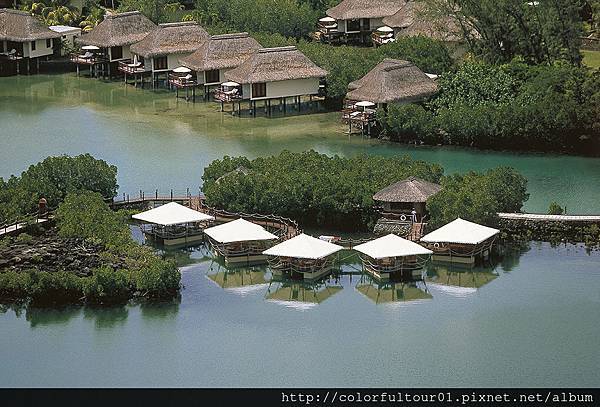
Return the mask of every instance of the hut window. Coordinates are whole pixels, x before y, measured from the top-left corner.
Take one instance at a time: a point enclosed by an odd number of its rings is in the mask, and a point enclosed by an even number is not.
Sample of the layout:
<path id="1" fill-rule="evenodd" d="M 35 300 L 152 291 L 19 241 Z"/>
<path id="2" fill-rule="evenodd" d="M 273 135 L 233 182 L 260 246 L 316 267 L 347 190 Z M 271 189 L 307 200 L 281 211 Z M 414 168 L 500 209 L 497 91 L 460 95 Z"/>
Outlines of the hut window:
<path id="1" fill-rule="evenodd" d="M 46 39 L 46 48 L 50 48 L 52 47 L 51 40 L 52 39 Z"/>
<path id="2" fill-rule="evenodd" d="M 348 20 L 346 24 L 347 26 L 347 32 L 358 31 L 360 31 L 360 20 Z"/>
<path id="3" fill-rule="evenodd" d="M 369 31 L 370 29 L 370 19 L 366 18 L 362 19 L 362 30 L 365 31 Z"/>
<path id="4" fill-rule="evenodd" d="M 36 41 L 31 41 L 31 51 L 35 51 L 36 49 Z"/>
<path id="5" fill-rule="evenodd" d="M 262 97 L 266 97 L 266 83 L 253 83 L 252 86 L 252 97 L 255 98 Z"/>
<path id="6" fill-rule="evenodd" d="M 154 70 L 164 70 L 168 69 L 167 57 L 165 56 L 160 57 L 154 58 Z"/>
<path id="7" fill-rule="evenodd" d="M 119 59 L 123 58 L 123 51 L 122 47 L 118 46 L 119 47 L 112 47 L 111 50 L 111 58 L 112 60 Z"/>
<path id="8" fill-rule="evenodd" d="M 220 79 L 219 70 L 208 70 L 210 71 L 205 71 L 205 82 L 208 83 L 218 83 Z"/>

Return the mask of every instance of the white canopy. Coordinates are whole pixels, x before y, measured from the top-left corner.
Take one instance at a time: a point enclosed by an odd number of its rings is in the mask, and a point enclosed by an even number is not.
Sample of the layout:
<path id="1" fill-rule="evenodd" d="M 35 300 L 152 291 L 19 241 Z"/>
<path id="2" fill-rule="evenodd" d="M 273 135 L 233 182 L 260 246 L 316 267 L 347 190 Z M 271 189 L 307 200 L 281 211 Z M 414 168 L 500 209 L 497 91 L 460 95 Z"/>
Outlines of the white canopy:
<path id="1" fill-rule="evenodd" d="M 220 225 L 205 229 L 204 233 L 219 243 L 226 243 L 250 241 L 271 240 L 279 238 L 265 229 L 261 226 L 240 218 Z"/>
<path id="2" fill-rule="evenodd" d="M 174 69 L 173 68 L 173 72 L 178 73 L 190 73 L 191 71 L 192 70 L 186 67 L 181 66 Z"/>
<path id="3" fill-rule="evenodd" d="M 225 87 L 235 87 L 240 86 L 240 84 L 236 82 L 230 81 L 220 84 Z"/>
<path id="4" fill-rule="evenodd" d="M 473 244 L 478 244 L 494 236 L 499 233 L 499 230 L 461 219 L 462 218 L 457 218 L 457 219 L 422 237 L 420 241 L 424 242 L 433 243 L 437 242 L 444 243 Z"/>
<path id="5" fill-rule="evenodd" d="M 334 18 L 330 17 L 324 17 L 320 19 L 319 18 L 319 22 L 328 23 L 335 22 L 336 20 Z"/>
<path id="6" fill-rule="evenodd" d="M 390 234 L 357 246 L 354 249 L 374 259 L 379 259 L 391 257 L 398 257 L 418 255 L 426 255 L 434 253 L 430 250 L 425 248 L 418 244 L 393 234 Z"/>
<path id="7" fill-rule="evenodd" d="M 87 46 L 82 46 L 81 49 L 84 50 L 99 50 L 100 48 L 96 46 L 90 45 L 85 45 Z"/>
<path id="8" fill-rule="evenodd" d="M 387 33 L 395 31 L 390 27 L 388 26 L 383 26 L 378 28 L 377 27 L 377 31 L 381 32 L 385 32 Z"/>
<path id="9" fill-rule="evenodd" d="M 364 107 L 368 107 L 375 106 L 375 103 L 368 101 L 360 101 L 355 103 L 355 106 Z"/>
<path id="10" fill-rule="evenodd" d="M 305 234 L 301 234 L 291 239 L 285 241 L 263 252 L 264 255 L 307 259 L 320 259 L 342 250 L 343 247 Z"/>
<path id="11" fill-rule="evenodd" d="M 175 202 L 171 202 L 166 204 L 132 216 L 132 218 L 146 222 L 165 226 L 172 225 L 211 220 L 214 220 L 214 217 L 198 211 L 189 208 Z"/>

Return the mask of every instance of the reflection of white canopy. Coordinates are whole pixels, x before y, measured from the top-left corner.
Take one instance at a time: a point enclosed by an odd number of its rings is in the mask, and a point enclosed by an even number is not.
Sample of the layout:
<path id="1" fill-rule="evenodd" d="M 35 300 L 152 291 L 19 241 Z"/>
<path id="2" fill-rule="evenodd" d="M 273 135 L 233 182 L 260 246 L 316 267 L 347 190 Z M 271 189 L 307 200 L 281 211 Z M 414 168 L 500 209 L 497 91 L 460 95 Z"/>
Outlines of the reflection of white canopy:
<path id="1" fill-rule="evenodd" d="M 235 87 L 240 86 L 240 84 L 236 82 L 230 81 L 220 84 L 225 87 Z"/>
<path id="2" fill-rule="evenodd" d="M 132 218 L 146 222 L 165 226 L 172 225 L 211 220 L 214 220 L 214 217 L 186 207 L 175 202 L 171 202 L 166 204 L 149 210 L 132 216 Z"/>
<path id="3" fill-rule="evenodd" d="M 320 259 L 342 250 L 343 247 L 305 234 L 301 234 L 291 239 L 285 241 L 263 252 L 264 255 L 297 258 L 308 259 Z"/>
<path id="4" fill-rule="evenodd" d="M 382 32 L 389 33 L 394 31 L 391 27 L 387 26 L 384 26 L 377 28 L 377 31 Z"/>
<path id="5" fill-rule="evenodd" d="M 243 219 L 238 219 L 220 225 L 205 229 L 204 233 L 219 243 L 226 243 L 250 241 L 271 240 L 277 239 L 278 237 L 264 229 L 262 226 L 252 223 Z"/>
<path id="6" fill-rule="evenodd" d="M 355 103 L 355 106 L 364 107 L 368 107 L 375 106 L 375 103 L 368 101 L 360 101 Z"/>
<path id="7" fill-rule="evenodd" d="M 379 259 L 391 257 L 397 257 L 417 255 L 425 255 L 432 254 L 432 251 L 425 248 L 418 244 L 393 234 L 390 234 L 357 246 L 354 249 L 374 259 Z"/>
<path id="8" fill-rule="evenodd" d="M 100 48 L 96 46 L 91 45 L 87 45 L 80 48 L 83 50 L 99 50 Z"/>
<path id="9" fill-rule="evenodd" d="M 178 73 L 190 73 L 191 71 L 192 70 L 186 67 L 180 66 L 182 67 L 178 67 L 174 69 L 173 68 L 173 72 Z"/>
<path id="10" fill-rule="evenodd" d="M 478 244 L 494 236 L 499 233 L 499 230 L 457 218 L 457 219 L 428 234 L 421 238 L 421 242 L 436 243 L 434 242 L 447 243 L 470 244 Z"/>
<path id="11" fill-rule="evenodd" d="M 336 20 L 334 18 L 330 17 L 324 17 L 320 19 L 319 18 L 319 22 L 328 23 L 336 22 Z"/>

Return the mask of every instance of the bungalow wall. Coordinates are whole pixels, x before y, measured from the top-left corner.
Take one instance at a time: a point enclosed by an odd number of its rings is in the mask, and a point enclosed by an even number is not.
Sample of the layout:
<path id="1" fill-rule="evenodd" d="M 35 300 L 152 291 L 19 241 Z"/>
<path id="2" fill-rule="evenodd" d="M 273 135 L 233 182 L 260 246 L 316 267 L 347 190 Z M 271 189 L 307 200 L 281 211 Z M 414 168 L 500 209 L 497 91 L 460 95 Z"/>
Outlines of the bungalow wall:
<path id="1" fill-rule="evenodd" d="M 112 62 L 130 59 L 134 58 L 130 50 L 130 45 L 125 45 L 121 47 L 122 51 L 122 55 L 120 58 L 117 53 L 116 48 L 120 47 L 112 47 L 108 49 L 108 51 L 109 61 Z M 115 48 L 114 50 L 112 49 Z"/>
<path id="2" fill-rule="evenodd" d="M 148 59 L 144 65 L 147 71 L 158 72 L 165 72 L 170 71 L 176 68 L 181 66 L 179 59 L 183 58 L 190 55 L 190 53 L 180 53 L 176 54 L 172 54 L 166 55 L 166 60 L 167 62 L 166 69 L 154 69 L 155 64 L 155 60 L 157 60 L 161 58 L 165 59 L 165 56 L 160 56 Z"/>
<path id="3" fill-rule="evenodd" d="M 353 20 L 337 20 L 338 27 L 338 31 L 345 33 L 351 33 L 366 32 L 364 31 L 370 32 L 374 31 L 378 28 L 384 25 L 383 22 L 383 17 L 378 18 L 363 19 Z M 361 29 L 357 30 L 353 27 L 349 27 L 353 22 L 357 22 L 360 24 L 360 28 Z M 367 19 L 369 23 L 368 29 L 367 31 L 365 23 Z"/>
<path id="4" fill-rule="evenodd" d="M 206 72 L 208 71 L 201 71 L 197 73 L 197 80 L 199 84 L 203 84 L 207 83 L 206 78 Z M 224 76 L 224 74 L 228 71 L 232 69 L 233 68 L 228 68 L 230 69 L 219 69 L 219 79 L 217 83 L 219 84 L 225 82 L 226 80 Z M 215 82 L 210 82 L 211 84 L 215 83 L 216 84 Z"/>
<path id="5" fill-rule="evenodd" d="M 36 58 L 52 55 L 54 51 L 53 48 L 53 39 L 43 39 L 39 40 L 23 43 L 23 57 Z M 34 44 L 35 42 L 35 50 L 34 48 Z"/>
<path id="6" fill-rule="evenodd" d="M 270 82 L 266 83 L 266 97 L 260 98 L 252 98 L 255 99 L 276 98 L 283 97 L 318 94 L 319 90 L 319 78 L 308 78 L 306 79 L 301 79 Z"/>

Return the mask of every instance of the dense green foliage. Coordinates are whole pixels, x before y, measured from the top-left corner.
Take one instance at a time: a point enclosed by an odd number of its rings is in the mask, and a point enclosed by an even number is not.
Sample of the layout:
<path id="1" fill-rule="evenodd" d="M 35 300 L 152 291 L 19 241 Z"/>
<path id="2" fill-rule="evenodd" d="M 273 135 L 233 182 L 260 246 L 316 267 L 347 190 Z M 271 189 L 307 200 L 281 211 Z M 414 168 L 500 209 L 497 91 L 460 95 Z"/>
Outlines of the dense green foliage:
<path id="1" fill-rule="evenodd" d="M 547 213 L 551 215 L 561 215 L 564 213 L 564 209 L 556 202 L 554 201 L 550 203 Z"/>
<path id="2" fill-rule="evenodd" d="M 497 212 L 517 212 L 528 198 L 525 178 L 511 168 L 498 168 L 482 174 L 472 173 L 442 177 L 443 170 L 439 165 L 413 160 L 408 157 L 377 157 L 364 155 L 351 158 L 331 157 L 314 152 L 294 153 L 285 151 L 278 156 L 259 158 L 251 161 L 244 157 L 226 157 L 214 161 L 206 168 L 203 176 L 204 188 L 208 204 L 232 211 L 271 213 L 293 218 L 305 225 L 355 230 L 369 228 L 377 217 L 373 207 L 372 195 L 384 187 L 412 175 L 434 182 L 441 182 L 445 190 L 436 196 L 430 209 L 434 224 L 440 224 L 454 219 L 459 216 L 477 222 L 495 224 Z"/>
<path id="3" fill-rule="evenodd" d="M 39 163 L 32 165 L 18 177 L 12 176 L 6 181 L 0 177 L 0 223 L 4 223 L 18 216 L 36 211 L 39 199 L 43 197 L 47 199 L 48 208 L 56 208 L 68 193 L 79 191 L 92 191 L 100 193 L 105 199 L 115 197 L 118 187 L 116 179 L 117 168 L 88 154 L 74 156 L 76 157 L 64 156 L 49 157 Z"/>
<path id="4" fill-rule="evenodd" d="M 519 212 L 523 204 L 529 197 L 526 187 L 527 183 L 526 179 L 512 168 L 504 167 L 499 167 L 483 173 L 469 172 L 465 174 L 454 174 L 443 178 L 441 184 L 443 189 L 429 200 L 427 205 L 431 218 L 431 226 L 435 228 L 447 223 L 459 217 L 478 223 L 489 225 L 497 225 L 497 212 Z"/>
<path id="5" fill-rule="evenodd" d="M 215 160 L 206 168 L 203 176 L 204 184 L 203 188 L 209 204 L 232 211 L 239 211 L 277 214 L 299 220 L 308 225 L 333 226 L 352 230 L 364 228 L 374 220 L 372 194 L 390 183 L 413 175 L 434 182 L 438 182 L 443 172 L 440 166 L 413 160 L 408 157 L 394 157 L 386 158 L 363 155 L 351 158 L 331 157 L 312 151 L 297 153 L 285 151 L 277 156 L 258 158 L 251 161 L 244 157 L 225 157 L 221 160 Z"/>
<path id="6" fill-rule="evenodd" d="M 600 115 L 600 77 L 598 73 L 564 63 L 546 65 L 530 66 L 520 62 L 497 66 L 476 62 L 466 62 L 455 72 L 449 72 L 439 79 L 440 92 L 429 104 L 420 107 L 410 106 L 390 107 L 387 113 L 380 112 L 380 121 L 387 135 L 398 140 L 417 140 L 432 144 L 452 144 L 491 148 L 566 151 L 576 150 L 584 152 L 600 140 L 600 127 L 597 119 Z"/>

